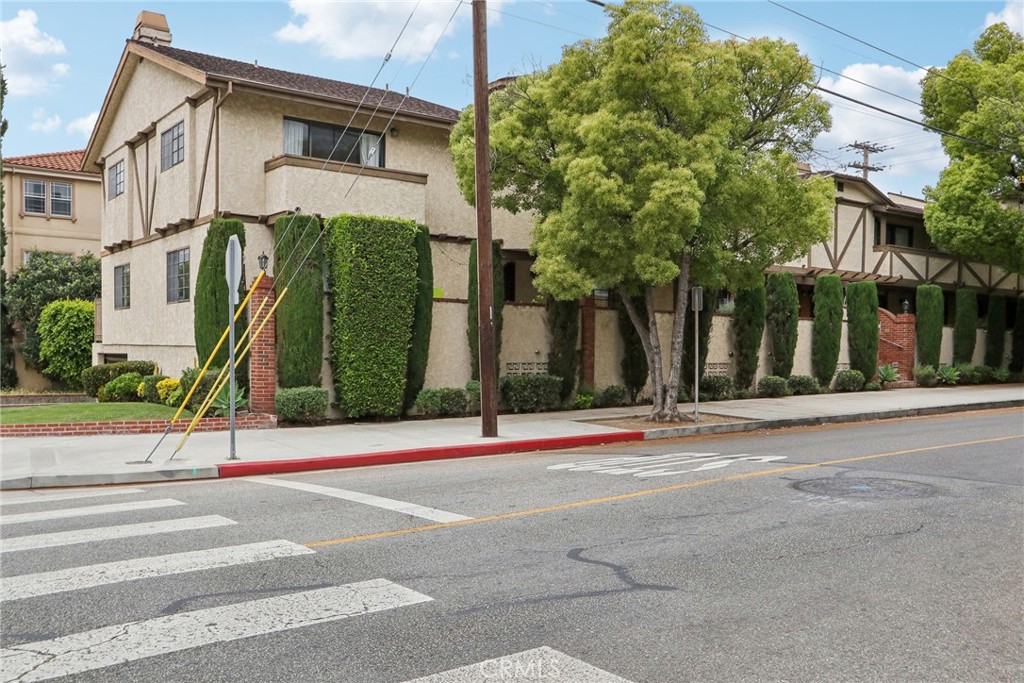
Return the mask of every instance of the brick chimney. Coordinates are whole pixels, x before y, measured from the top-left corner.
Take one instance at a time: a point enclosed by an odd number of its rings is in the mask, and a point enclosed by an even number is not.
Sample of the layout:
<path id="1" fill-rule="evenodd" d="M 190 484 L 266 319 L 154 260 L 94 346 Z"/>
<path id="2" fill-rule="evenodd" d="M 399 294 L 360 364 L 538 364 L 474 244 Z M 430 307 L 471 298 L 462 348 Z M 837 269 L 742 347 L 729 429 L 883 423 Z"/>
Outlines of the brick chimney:
<path id="1" fill-rule="evenodd" d="M 134 40 L 155 45 L 171 45 L 172 38 L 165 14 L 147 11 L 141 11 L 138 16 L 133 36 Z"/>

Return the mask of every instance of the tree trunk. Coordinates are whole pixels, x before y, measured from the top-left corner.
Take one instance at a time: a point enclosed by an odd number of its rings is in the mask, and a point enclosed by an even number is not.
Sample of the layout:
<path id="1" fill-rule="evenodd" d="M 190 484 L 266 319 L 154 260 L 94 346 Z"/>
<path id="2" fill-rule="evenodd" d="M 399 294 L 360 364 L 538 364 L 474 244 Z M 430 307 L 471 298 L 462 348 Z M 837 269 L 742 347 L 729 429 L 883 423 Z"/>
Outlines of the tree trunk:
<path id="1" fill-rule="evenodd" d="M 678 409 L 678 390 L 681 374 L 685 317 L 689 301 L 691 254 L 687 252 L 683 254 L 680 260 L 680 273 L 677 280 L 677 290 L 676 303 L 673 319 L 673 329 L 670 353 L 670 370 L 667 391 L 672 400 L 666 404 L 664 421 L 681 421 L 682 417 Z"/>
<path id="2" fill-rule="evenodd" d="M 652 411 L 649 419 L 657 420 L 662 411 L 664 404 L 664 385 L 661 364 L 661 352 L 653 303 L 653 289 L 646 287 L 644 293 L 648 311 L 648 320 L 643 320 L 633 303 L 628 291 L 624 287 L 620 287 L 619 291 L 625 309 L 640 338 L 648 364 L 650 381 L 652 386 Z"/>

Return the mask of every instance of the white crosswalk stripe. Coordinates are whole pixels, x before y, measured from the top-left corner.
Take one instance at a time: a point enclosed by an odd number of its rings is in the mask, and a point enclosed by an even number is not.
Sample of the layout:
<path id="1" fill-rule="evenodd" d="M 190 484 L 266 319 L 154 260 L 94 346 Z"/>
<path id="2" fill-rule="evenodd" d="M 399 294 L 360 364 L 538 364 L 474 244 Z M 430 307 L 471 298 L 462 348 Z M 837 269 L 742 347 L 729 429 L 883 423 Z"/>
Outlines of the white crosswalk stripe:
<path id="1" fill-rule="evenodd" d="M 172 499 L 155 500 L 92 506 L 6 515 L 0 516 L 0 525 L 10 525 L 24 523 L 99 515 L 185 505 L 185 503 Z"/>
<path id="2" fill-rule="evenodd" d="M 510 655 L 488 660 L 440 673 L 415 679 L 405 683 L 485 683 L 489 681 L 499 681 L 503 683 L 557 681 L 573 681 L 579 683 L 631 683 L 627 680 L 548 647 L 541 647 Z"/>
<path id="3" fill-rule="evenodd" d="M 216 515 L 207 516 L 86 529 L 0 539 L 0 552 L 13 552 L 68 545 L 79 544 L 157 534 L 233 525 L 238 522 Z"/>
<path id="4" fill-rule="evenodd" d="M 5 506 L 49 502 L 85 498 L 144 493 L 144 489 L 136 488 L 103 488 L 99 489 L 85 489 L 56 493 L 48 493 L 36 491 L 8 491 L 0 492 L 0 505 Z"/>
<path id="5" fill-rule="evenodd" d="M 0 667 L 4 683 L 38 681 L 89 671 L 169 653 L 314 625 L 430 601 L 432 598 L 384 579 L 377 579 L 329 588 L 325 588 L 115 625 L 49 640 L 8 647 L 0 651 Z"/>

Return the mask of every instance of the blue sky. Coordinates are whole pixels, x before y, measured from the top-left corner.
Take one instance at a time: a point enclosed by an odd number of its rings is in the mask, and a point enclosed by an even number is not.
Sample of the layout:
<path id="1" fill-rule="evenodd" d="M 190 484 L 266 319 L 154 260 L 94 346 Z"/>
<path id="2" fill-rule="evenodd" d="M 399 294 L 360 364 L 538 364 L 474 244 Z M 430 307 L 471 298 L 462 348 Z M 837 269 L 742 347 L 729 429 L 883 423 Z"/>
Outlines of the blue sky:
<path id="1" fill-rule="evenodd" d="M 4 0 L 0 14 L 0 61 L 4 62 L 10 91 L 4 113 L 10 125 L 2 146 L 4 157 L 83 148 L 138 13 L 144 9 L 166 14 L 176 47 L 368 85 L 416 3 L 404 0 L 353 1 L 293 0 L 286 2 L 23 2 Z M 956 53 L 969 48 L 986 25 L 1003 20 L 1024 34 L 1024 0 L 953 2 L 822 2 L 806 0 L 782 4 L 919 65 L 944 66 Z M 712 1 L 692 3 L 706 22 L 743 36 L 768 35 L 792 40 L 818 65 L 916 101 L 922 72 L 912 65 L 824 28 L 762 0 L 747 2 Z M 449 0 L 421 1 L 377 84 L 401 90 L 411 85 L 413 95 L 460 109 L 471 100 L 470 7 L 464 2 L 444 36 L 437 40 L 457 5 Z M 924 184 L 933 184 L 945 163 L 936 134 L 846 102 L 837 102 L 833 108 L 834 128 L 815 142 L 819 153 L 811 162 L 816 169 L 841 170 L 859 155 L 842 147 L 856 141 L 869 141 L 892 147 L 871 160 L 887 169 L 870 177 L 883 190 L 920 196 Z M 604 34 L 606 21 L 600 8 L 581 0 L 490 0 L 490 78 L 525 72 L 557 61 L 565 44 Z M 830 73 L 822 73 L 821 85 L 916 119 L 919 107 Z M 720 31 L 708 28 L 711 38 L 726 37 Z"/>

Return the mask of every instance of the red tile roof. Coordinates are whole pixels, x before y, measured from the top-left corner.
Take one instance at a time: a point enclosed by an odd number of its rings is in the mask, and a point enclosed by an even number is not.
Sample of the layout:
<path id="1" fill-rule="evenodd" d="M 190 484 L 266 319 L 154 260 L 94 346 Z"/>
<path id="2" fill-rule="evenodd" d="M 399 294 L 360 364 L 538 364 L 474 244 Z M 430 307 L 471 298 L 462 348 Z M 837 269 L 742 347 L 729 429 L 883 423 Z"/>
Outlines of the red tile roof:
<path id="1" fill-rule="evenodd" d="M 85 150 L 73 150 L 75 151 L 58 152 L 6 158 L 3 159 L 4 165 L 15 165 L 32 167 L 52 170 L 77 172 L 81 171 L 81 166 Z"/>

